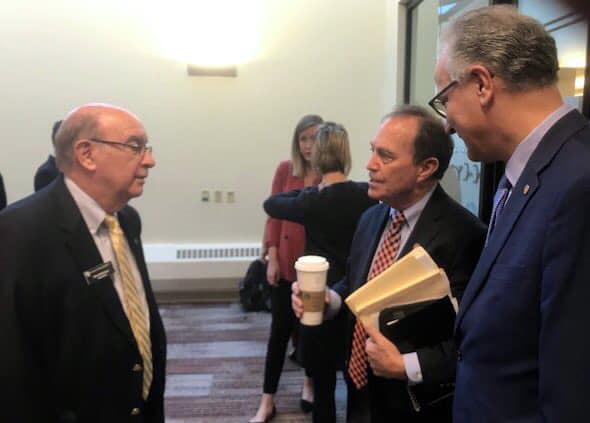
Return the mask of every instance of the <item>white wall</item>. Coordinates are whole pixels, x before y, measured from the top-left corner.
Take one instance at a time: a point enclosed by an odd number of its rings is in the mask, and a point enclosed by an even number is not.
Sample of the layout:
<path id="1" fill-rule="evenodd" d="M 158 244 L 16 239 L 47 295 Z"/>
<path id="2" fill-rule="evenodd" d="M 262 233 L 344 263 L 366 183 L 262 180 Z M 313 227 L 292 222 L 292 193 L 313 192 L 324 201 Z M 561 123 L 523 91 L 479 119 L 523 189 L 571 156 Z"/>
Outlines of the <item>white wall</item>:
<path id="1" fill-rule="evenodd" d="M 185 61 L 171 60 L 157 43 L 159 27 L 157 7 L 188 17 L 200 15 L 194 1 L 72 0 L 24 0 L 0 3 L 0 46 L 2 66 L 0 81 L 2 136 L 0 143 L 0 171 L 4 176 L 9 202 L 31 193 L 34 171 L 50 151 L 50 130 L 52 123 L 74 107 L 85 102 L 107 101 L 130 109 L 143 119 L 152 143 L 157 166 L 150 174 L 144 195 L 132 203 L 140 210 L 144 223 L 144 242 L 248 242 L 260 240 L 264 219 L 261 203 L 268 194 L 271 178 L 279 159 L 288 158 L 291 132 L 300 115 L 312 112 L 344 124 L 349 129 L 353 146 L 353 179 L 366 179 L 364 164 L 368 156 L 368 143 L 377 128 L 381 116 L 396 102 L 398 81 L 397 0 L 251 0 L 259 42 L 254 57 L 238 66 L 238 78 L 187 77 Z M 205 189 L 235 190 L 235 204 L 201 203 L 200 192 Z M 228 16 L 240 14 L 228 6 Z"/>

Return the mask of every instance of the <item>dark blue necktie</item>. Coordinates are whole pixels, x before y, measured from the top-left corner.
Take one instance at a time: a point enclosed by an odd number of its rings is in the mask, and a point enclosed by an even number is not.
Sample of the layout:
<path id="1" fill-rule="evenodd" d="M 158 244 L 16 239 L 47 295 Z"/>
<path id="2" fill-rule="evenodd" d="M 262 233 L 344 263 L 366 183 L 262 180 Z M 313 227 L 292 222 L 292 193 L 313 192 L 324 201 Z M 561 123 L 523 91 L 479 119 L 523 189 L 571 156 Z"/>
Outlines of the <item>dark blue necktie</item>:
<path id="1" fill-rule="evenodd" d="M 509 194 L 512 186 L 504 174 L 499 182 L 497 190 L 494 197 L 492 215 L 488 229 L 488 232 L 486 240 L 486 245 L 492 233 L 504 208 Z"/>

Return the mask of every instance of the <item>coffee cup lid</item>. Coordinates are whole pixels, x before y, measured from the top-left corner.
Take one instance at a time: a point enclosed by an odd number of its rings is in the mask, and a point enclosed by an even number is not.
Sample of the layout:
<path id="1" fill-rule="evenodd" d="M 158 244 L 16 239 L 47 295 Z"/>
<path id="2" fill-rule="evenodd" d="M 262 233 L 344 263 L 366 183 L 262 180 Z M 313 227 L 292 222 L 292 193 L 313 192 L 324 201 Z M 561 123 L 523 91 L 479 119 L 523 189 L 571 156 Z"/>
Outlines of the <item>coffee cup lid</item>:
<path id="1" fill-rule="evenodd" d="M 311 255 L 302 256 L 296 261 L 295 266 L 295 270 L 312 271 L 323 271 L 328 270 L 329 266 L 328 262 L 325 258 L 321 256 Z"/>

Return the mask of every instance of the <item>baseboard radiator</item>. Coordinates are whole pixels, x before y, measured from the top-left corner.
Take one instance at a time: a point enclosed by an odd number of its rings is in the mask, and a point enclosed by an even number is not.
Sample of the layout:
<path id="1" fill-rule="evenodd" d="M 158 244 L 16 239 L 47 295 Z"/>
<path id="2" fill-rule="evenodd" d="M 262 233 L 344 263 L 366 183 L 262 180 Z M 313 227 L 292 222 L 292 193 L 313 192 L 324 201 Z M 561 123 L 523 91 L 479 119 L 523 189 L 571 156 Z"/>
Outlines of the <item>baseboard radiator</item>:
<path id="1" fill-rule="evenodd" d="M 240 278 L 244 275 L 249 263 L 260 256 L 261 248 L 260 243 L 189 244 L 155 244 L 144 244 L 145 256 L 153 287 L 157 297 L 165 302 L 174 301 L 212 301 L 233 298 L 237 298 L 237 285 Z"/>

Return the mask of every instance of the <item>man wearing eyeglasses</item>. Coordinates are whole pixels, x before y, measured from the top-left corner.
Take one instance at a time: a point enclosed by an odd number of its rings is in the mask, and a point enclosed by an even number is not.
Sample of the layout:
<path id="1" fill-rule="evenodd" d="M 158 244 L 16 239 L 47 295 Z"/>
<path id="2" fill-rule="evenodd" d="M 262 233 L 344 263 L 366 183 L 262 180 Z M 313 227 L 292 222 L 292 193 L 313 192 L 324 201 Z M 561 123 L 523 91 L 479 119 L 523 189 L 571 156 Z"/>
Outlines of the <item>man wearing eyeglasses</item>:
<path id="1" fill-rule="evenodd" d="M 540 23 L 507 6 L 497 6 L 468 12 L 451 23 L 442 36 L 441 49 L 435 71 L 436 86 L 442 91 L 429 103 L 445 119 L 448 130 L 457 132 L 465 141 L 469 158 L 476 161 L 505 163 L 505 174 L 499 183 L 485 248 L 464 294 L 456 321 L 458 358 L 454 412 L 454 422 L 570 422 L 587 420 L 587 394 L 590 390 L 590 339 L 587 335 L 590 287 L 590 131 L 587 120 L 576 110 L 564 104 L 556 83 L 559 66 L 555 42 Z"/>
<path id="2" fill-rule="evenodd" d="M 126 203 L 141 194 L 150 168 L 155 166 L 144 127 L 135 115 L 118 107 L 102 104 L 91 104 L 77 108 L 66 117 L 57 134 L 55 145 L 57 164 L 63 173 L 46 188 L 16 203 L 0 214 L 0 283 L 0 318 L 4 339 L 0 362 L 3 385 L 9 387 L 0 407 L 0 421 L 29 422 L 164 422 L 163 401 L 166 345 L 165 334 L 148 276 L 140 239 L 141 224 L 138 213 Z"/>

